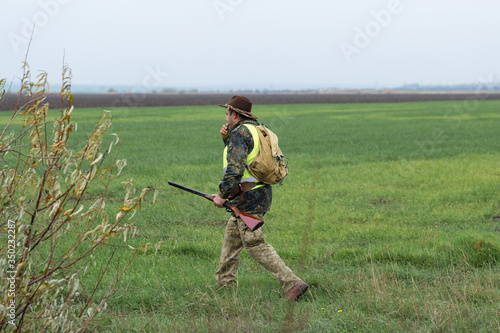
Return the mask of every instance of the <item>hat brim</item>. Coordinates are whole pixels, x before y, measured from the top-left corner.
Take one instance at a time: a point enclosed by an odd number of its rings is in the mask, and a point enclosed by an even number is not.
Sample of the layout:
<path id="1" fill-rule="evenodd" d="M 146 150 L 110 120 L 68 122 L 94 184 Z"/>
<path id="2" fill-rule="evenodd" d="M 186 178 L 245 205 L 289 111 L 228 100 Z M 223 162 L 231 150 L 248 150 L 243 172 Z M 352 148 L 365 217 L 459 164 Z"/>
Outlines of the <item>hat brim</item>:
<path id="1" fill-rule="evenodd" d="M 251 113 L 247 111 L 242 110 L 234 107 L 228 104 L 223 105 L 219 104 L 218 106 L 226 108 L 230 107 L 229 108 L 232 110 L 246 117 L 253 119 L 257 119 L 259 117 L 257 117 Z"/>

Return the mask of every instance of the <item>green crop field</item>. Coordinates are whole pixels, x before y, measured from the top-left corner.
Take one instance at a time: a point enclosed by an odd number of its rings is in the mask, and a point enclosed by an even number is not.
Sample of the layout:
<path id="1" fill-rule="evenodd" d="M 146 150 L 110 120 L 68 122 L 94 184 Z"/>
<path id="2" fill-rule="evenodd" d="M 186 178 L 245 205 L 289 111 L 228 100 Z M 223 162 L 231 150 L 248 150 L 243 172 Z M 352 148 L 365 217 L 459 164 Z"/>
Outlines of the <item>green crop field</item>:
<path id="1" fill-rule="evenodd" d="M 118 315 L 97 323 L 96 331 L 105 332 L 258 332 L 492 332 L 500 330 L 500 101 L 449 101 L 408 103 L 255 105 L 253 112 L 280 137 L 280 146 L 289 161 L 289 176 L 282 186 L 273 186 L 273 205 L 265 220 L 264 235 L 289 267 L 310 286 L 308 293 L 293 305 L 285 299 L 277 281 L 243 251 L 235 288 L 220 290 L 214 278 L 228 214 L 208 201 L 169 186 L 168 179 L 208 193 L 216 193 L 222 174 L 222 142 L 219 131 L 225 120 L 224 109 L 216 106 L 112 108 L 114 120 L 111 130 L 122 137 L 119 157 L 127 160 L 126 173 L 121 176 L 123 181 L 133 178 L 138 189 L 155 183 L 160 192 L 155 203 L 147 196 L 141 212 L 133 217 L 139 232 L 134 238 L 111 240 L 116 245 L 162 244 L 137 253 L 119 285 L 124 295 L 108 301 L 107 310 Z M 74 118 L 79 126 L 74 138 L 81 137 L 94 126 L 101 109 L 76 109 Z M 112 265 L 124 267 L 132 255 L 132 249 L 120 247 Z M 90 268 L 81 277 L 84 284 L 99 279 L 99 267 Z M 100 255 L 98 266 L 107 264 L 107 253 L 117 249 L 109 245 Z M 121 203 L 117 200 L 107 204 L 108 209 L 117 209 Z M 0 122 L 6 123 L 11 114 L 0 113 Z"/>

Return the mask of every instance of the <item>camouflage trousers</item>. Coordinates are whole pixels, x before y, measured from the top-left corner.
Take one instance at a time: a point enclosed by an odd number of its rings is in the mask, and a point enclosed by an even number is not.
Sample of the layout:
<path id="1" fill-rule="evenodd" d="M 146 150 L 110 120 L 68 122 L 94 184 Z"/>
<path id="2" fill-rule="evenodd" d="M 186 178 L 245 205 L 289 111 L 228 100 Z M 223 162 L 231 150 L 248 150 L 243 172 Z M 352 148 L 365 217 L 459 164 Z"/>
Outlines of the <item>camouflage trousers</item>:
<path id="1" fill-rule="evenodd" d="M 224 287 L 234 285 L 239 262 L 241 251 L 244 247 L 251 257 L 276 277 L 285 292 L 292 288 L 300 280 L 283 261 L 272 246 L 265 243 L 262 227 L 252 232 L 244 223 L 240 218 L 231 217 L 227 224 L 220 259 L 219 268 L 215 275 L 218 284 Z M 262 219 L 263 215 L 257 214 L 253 214 L 257 217 Z"/>

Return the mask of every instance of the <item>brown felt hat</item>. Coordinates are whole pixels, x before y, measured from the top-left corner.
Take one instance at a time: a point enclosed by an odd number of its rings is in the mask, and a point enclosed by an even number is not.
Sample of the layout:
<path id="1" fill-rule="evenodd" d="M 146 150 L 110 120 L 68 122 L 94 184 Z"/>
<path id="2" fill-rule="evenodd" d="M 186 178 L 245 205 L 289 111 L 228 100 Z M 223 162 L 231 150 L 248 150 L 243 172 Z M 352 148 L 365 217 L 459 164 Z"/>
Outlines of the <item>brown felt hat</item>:
<path id="1" fill-rule="evenodd" d="M 229 102 L 224 105 L 219 104 L 219 106 L 226 108 L 228 108 L 228 107 L 232 110 L 246 117 L 253 119 L 257 119 L 257 117 L 251 113 L 252 104 L 251 100 L 245 97 L 241 96 L 233 96 L 230 100 Z"/>

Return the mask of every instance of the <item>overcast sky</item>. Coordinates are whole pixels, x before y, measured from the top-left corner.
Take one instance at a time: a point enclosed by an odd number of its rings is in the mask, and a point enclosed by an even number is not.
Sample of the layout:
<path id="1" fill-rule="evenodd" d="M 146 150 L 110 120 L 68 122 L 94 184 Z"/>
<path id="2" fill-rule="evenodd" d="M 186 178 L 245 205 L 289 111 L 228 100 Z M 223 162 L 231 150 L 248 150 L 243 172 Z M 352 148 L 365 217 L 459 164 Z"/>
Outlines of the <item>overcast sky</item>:
<path id="1" fill-rule="evenodd" d="M 355 1 L 313 0 L 141 0 L 0 0 L 0 76 L 12 81 L 21 76 L 21 68 L 33 25 L 35 30 L 28 57 L 32 72 L 47 70 L 52 82 L 59 82 L 63 57 L 73 72 L 73 84 L 118 85 L 142 86 L 145 90 L 163 87 L 186 87 L 202 89 L 259 89 L 353 87 L 381 88 L 398 86 L 407 83 L 434 84 L 457 84 L 500 80 L 500 0 L 359 0 Z"/>

